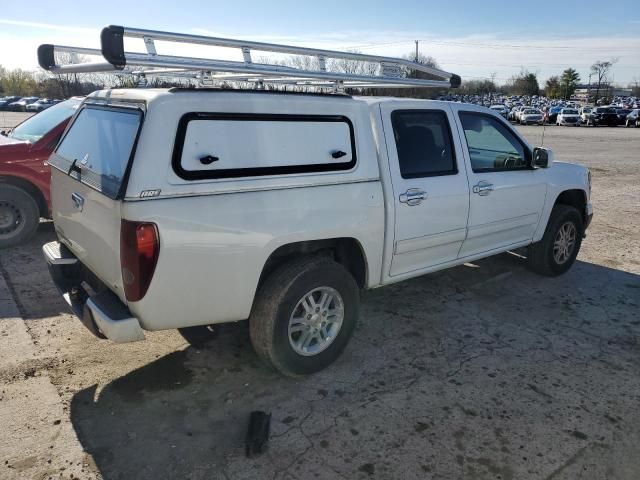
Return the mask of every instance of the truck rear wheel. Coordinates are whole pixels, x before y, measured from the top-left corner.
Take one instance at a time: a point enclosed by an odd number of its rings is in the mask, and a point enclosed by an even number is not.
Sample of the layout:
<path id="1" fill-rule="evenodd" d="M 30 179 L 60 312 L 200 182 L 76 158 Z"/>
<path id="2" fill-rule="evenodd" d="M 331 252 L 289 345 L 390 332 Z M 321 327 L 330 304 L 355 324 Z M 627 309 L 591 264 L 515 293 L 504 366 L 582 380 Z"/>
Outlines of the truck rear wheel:
<path id="1" fill-rule="evenodd" d="M 38 227 L 40 215 L 38 206 L 36 200 L 28 193 L 24 190 L 11 184 L 0 183 L 0 248 L 4 248 L 22 244 L 29 240 L 35 233 Z"/>
<path id="2" fill-rule="evenodd" d="M 320 257 L 306 257 L 284 264 L 269 276 L 257 294 L 249 321 L 250 337 L 257 354 L 266 362 L 286 376 L 298 376 L 314 373 L 325 368 L 338 358 L 348 343 L 356 324 L 359 311 L 359 288 L 351 274 L 341 265 L 328 258 Z"/>
<path id="3" fill-rule="evenodd" d="M 531 270 L 537 273 L 548 276 L 558 276 L 569 270 L 575 261 L 580 249 L 584 230 L 582 218 L 577 209 L 568 205 L 558 204 L 553 207 L 543 238 L 539 241 L 529 246 L 528 251 L 528 265 Z"/>

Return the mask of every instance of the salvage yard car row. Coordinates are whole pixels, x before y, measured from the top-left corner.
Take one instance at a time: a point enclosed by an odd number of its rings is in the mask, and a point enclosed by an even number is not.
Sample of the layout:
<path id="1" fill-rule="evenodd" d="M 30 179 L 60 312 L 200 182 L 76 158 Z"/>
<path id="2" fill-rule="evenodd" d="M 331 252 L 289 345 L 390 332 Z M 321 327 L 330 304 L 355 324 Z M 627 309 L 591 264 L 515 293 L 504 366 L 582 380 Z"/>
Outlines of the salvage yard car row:
<path id="1" fill-rule="evenodd" d="M 640 109 L 629 110 L 612 106 L 603 106 L 597 107 L 587 106 L 579 107 L 575 106 L 561 107 L 553 107 L 545 111 L 527 106 L 517 106 L 510 110 L 505 116 L 500 105 L 490 106 L 492 110 L 497 111 L 510 121 L 524 125 L 535 124 L 539 125 L 548 124 L 554 124 L 558 126 L 608 126 L 613 127 L 617 126 L 636 127 L 640 126 L 638 119 Z"/>
<path id="2" fill-rule="evenodd" d="M 29 96 L 25 97 L 17 96 L 8 96 L 6 97 L 0 97 L 0 111 L 38 112 L 46 109 L 62 101 L 63 100 L 57 99 L 42 98 L 35 96 Z"/>

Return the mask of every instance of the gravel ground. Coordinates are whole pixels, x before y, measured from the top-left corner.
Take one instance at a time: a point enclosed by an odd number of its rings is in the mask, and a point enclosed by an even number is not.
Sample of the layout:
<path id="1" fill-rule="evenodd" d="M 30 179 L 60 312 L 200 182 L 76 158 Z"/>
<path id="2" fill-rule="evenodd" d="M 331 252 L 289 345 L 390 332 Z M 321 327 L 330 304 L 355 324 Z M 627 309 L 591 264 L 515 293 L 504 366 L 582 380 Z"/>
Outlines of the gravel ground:
<path id="1" fill-rule="evenodd" d="M 308 378 L 286 380 L 262 366 L 250 347 L 244 323 L 226 328 L 204 348 L 189 347 L 175 331 L 150 333 L 146 342 L 118 345 L 95 339 L 66 309 L 48 278 L 39 247 L 54 237 L 51 222 L 43 223 L 36 238 L 30 244 L 0 253 L 0 423 L 0 478 L 209 479 L 331 479 L 340 478 L 463 479 L 640 479 L 640 376 L 640 225 L 638 214 L 640 203 L 640 129 L 546 127 L 544 143 L 555 150 L 556 158 L 585 163 L 592 169 L 595 217 L 575 267 L 563 277 L 548 279 L 529 273 L 519 255 L 506 254 L 363 294 L 361 319 L 350 346 L 334 367 Z M 272 435 L 268 452 L 252 460 L 244 457 L 243 441 L 250 410 L 272 411 Z M 540 143 L 542 127 L 520 127 L 531 142 Z"/>

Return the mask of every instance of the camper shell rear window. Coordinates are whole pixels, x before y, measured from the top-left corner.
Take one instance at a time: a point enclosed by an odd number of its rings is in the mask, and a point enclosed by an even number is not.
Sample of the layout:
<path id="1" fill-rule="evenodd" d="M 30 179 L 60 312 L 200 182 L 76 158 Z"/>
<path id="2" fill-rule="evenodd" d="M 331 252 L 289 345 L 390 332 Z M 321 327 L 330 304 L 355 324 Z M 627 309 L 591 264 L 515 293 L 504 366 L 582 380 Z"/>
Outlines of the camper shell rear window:
<path id="1" fill-rule="evenodd" d="M 49 161 L 51 165 L 112 199 L 117 199 L 122 195 L 132 158 L 134 154 L 143 116 L 142 111 L 136 108 L 105 107 L 94 105 L 84 105 L 74 118 L 71 125 Z"/>
<path id="2" fill-rule="evenodd" d="M 184 114 L 179 123 L 172 159 L 172 164 L 175 174 L 186 180 L 217 179 L 351 170 L 356 164 L 356 149 L 353 123 L 346 117 L 338 115 L 303 115 L 236 113 L 193 113 Z"/>

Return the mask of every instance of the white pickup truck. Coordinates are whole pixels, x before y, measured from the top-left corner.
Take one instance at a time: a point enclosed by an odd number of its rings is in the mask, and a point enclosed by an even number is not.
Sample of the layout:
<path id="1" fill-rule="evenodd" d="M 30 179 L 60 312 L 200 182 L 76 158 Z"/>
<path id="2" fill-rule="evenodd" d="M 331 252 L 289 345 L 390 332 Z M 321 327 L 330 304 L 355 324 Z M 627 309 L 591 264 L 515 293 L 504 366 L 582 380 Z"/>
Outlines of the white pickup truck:
<path id="1" fill-rule="evenodd" d="M 533 147 L 496 112 L 473 105 L 421 100 L 205 89 L 125 89 L 100 91 L 86 97 L 51 158 L 53 214 L 58 240 L 42 247 L 53 278 L 83 323 L 95 334 L 119 342 L 143 340 L 145 330 L 180 329 L 248 319 L 252 343 L 260 356 L 284 374 L 299 375 L 318 371 L 335 360 L 347 344 L 358 318 L 359 290 L 375 288 L 521 247 L 528 247 L 528 264 L 543 275 L 561 275 L 573 265 L 592 214 L 589 171 L 581 166 L 553 161 L 551 151 Z"/>

